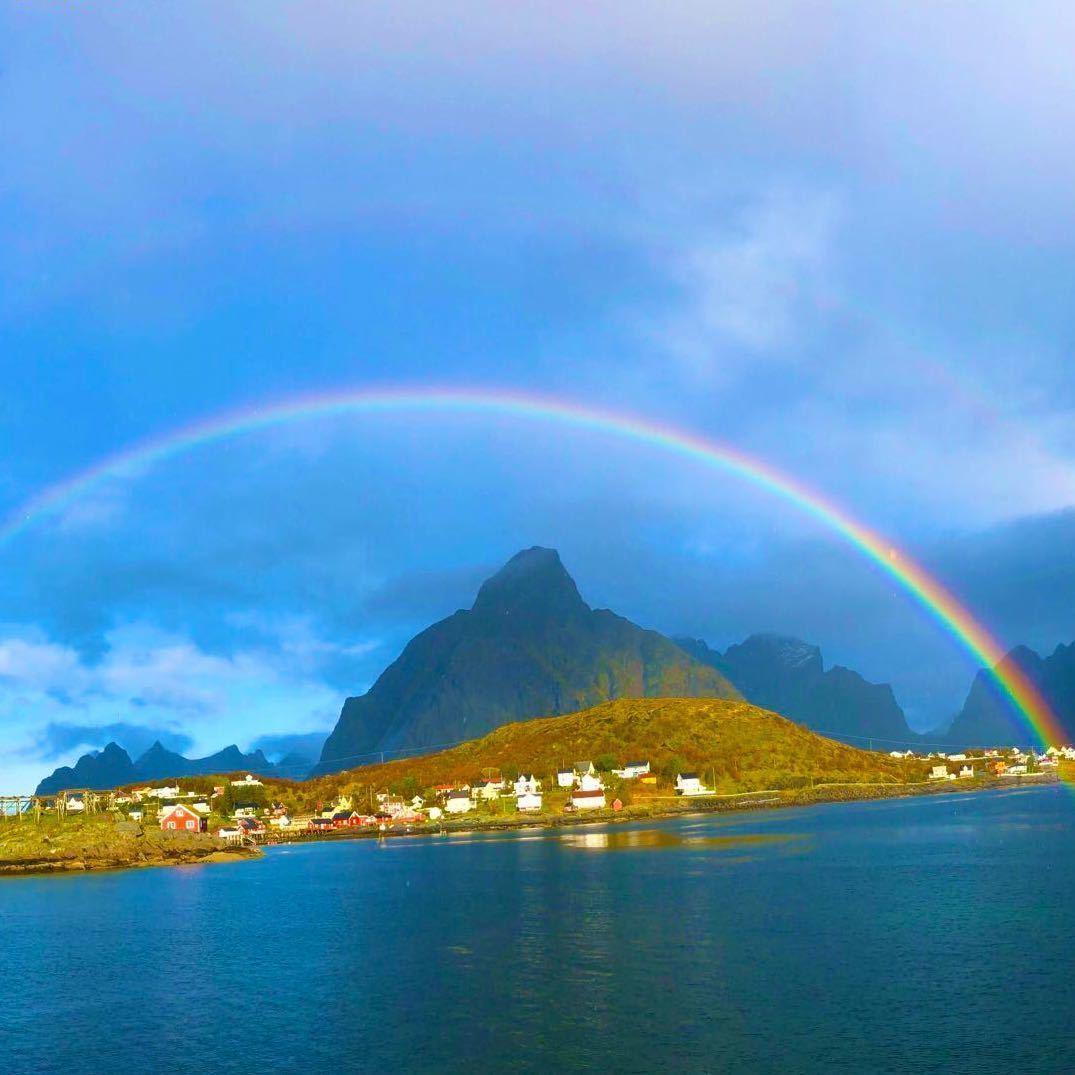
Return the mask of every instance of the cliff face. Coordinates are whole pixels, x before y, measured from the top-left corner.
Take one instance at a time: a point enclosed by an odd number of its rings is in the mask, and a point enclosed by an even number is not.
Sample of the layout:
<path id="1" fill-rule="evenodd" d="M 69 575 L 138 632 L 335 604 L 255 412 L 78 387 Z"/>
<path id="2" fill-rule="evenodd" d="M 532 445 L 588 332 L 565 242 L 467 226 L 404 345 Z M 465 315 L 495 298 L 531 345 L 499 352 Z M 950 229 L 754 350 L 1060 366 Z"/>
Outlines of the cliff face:
<path id="1" fill-rule="evenodd" d="M 483 735 L 505 723 L 573 712 L 611 699 L 654 697 L 739 697 L 720 671 L 695 660 L 665 636 L 641 628 L 607 610 L 593 610 L 585 603 L 554 549 L 532 548 L 518 554 L 482 586 L 471 609 L 456 613 L 417 635 L 365 695 L 346 699 L 337 725 L 325 745 L 317 772 L 330 772 L 368 762 L 377 751 L 429 749 Z"/>

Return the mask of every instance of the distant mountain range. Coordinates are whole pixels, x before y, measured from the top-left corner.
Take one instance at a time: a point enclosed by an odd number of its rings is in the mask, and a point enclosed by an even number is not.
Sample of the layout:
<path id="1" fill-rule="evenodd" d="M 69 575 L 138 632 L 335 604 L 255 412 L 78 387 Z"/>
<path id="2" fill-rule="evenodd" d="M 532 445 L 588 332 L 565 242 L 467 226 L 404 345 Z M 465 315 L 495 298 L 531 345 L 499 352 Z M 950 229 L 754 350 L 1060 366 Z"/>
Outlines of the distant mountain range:
<path id="1" fill-rule="evenodd" d="M 481 587 L 473 606 L 438 622 L 415 637 L 366 694 L 346 699 L 336 727 L 325 743 L 316 773 L 328 773 L 374 760 L 377 752 L 431 749 L 484 735 L 505 723 L 573 712 L 616 698 L 669 697 L 739 698 L 739 693 L 717 669 L 696 660 L 670 640 L 606 610 L 593 610 L 586 604 L 555 550 L 535 547 L 519 553 Z"/>
<path id="2" fill-rule="evenodd" d="M 113 741 L 100 751 L 83 755 L 73 767 L 60 767 L 37 785 L 36 794 L 47 795 L 69 788 L 108 789 L 123 785 L 182 777 L 244 771 L 265 776 L 294 776 L 293 771 L 287 763 L 296 759 L 284 758 L 279 764 L 270 763 L 261 750 L 243 754 L 235 744 L 204 758 L 190 759 L 168 750 L 158 741 L 134 762 L 126 751 Z M 303 765 L 301 775 L 305 775 L 310 763 L 308 758 Z"/>
<path id="3" fill-rule="evenodd" d="M 964 705 L 944 737 L 953 745 L 966 746 L 1009 744 L 1026 744 L 1029 739 L 1027 728 L 1015 718 L 1010 701 L 1003 700 L 993 676 L 983 670 L 977 674 Z M 1018 646 L 1007 654 L 1002 665 L 1014 665 L 1022 670 L 1039 689 L 1062 725 L 1067 729 L 1069 739 L 1075 739 L 1075 643 L 1058 646 L 1050 656 L 1043 657 L 1028 647 Z"/>

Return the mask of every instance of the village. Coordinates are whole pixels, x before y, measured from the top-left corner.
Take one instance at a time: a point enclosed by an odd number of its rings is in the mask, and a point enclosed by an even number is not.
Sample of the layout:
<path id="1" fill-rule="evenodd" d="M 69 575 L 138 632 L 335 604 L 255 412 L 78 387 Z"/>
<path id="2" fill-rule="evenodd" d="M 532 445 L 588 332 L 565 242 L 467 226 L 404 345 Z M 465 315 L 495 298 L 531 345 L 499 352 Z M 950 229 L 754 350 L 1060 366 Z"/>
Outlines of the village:
<path id="1" fill-rule="evenodd" d="M 0 800 L 0 814 L 57 813 L 63 816 L 108 810 L 125 822 L 158 826 L 162 833 L 209 833 L 228 843 L 250 844 L 312 839 L 322 836 L 369 835 L 466 821 L 519 823 L 528 819 L 536 824 L 567 816 L 614 817 L 630 805 L 677 809 L 673 800 L 695 800 L 700 808 L 728 796 L 709 786 L 703 773 L 685 770 L 655 772 L 648 760 L 633 760 L 621 765 L 608 756 L 561 765 L 542 777 L 533 771 L 507 774 L 488 768 L 470 781 L 419 788 L 412 777 L 382 789 L 371 785 L 347 786 L 322 802 L 303 801 L 299 785 L 263 780 L 250 772 L 228 778 L 186 778 L 158 785 L 144 785 L 106 793 L 74 789 L 55 796 Z M 924 785 L 940 782 L 966 782 L 971 787 L 1027 778 L 1055 778 L 1060 762 L 1075 762 L 1075 748 L 1066 746 L 1038 752 L 1014 748 L 949 753 L 893 751 L 888 756 L 918 763 Z M 748 800 L 746 790 L 739 795 L 744 806 L 772 800 Z"/>

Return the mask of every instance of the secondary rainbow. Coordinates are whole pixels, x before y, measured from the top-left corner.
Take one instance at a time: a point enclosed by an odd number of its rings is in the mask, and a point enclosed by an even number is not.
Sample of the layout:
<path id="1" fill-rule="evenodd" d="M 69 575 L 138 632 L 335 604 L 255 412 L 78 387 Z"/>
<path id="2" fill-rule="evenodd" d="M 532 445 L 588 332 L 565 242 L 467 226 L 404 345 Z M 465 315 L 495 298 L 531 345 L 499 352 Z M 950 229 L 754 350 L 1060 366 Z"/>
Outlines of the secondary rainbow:
<path id="1" fill-rule="evenodd" d="M 10 542 L 44 517 L 57 512 L 99 484 L 135 472 L 196 447 L 296 421 L 335 415 L 415 411 L 504 415 L 526 420 L 557 423 L 659 448 L 710 467 L 730 472 L 784 499 L 839 534 L 905 588 L 950 633 L 989 670 L 1039 743 L 1058 746 L 1066 735 L 1039 690 L 1020 669 L 1005 661 L 1003 648 L 943 584 L 888 541 L 827 498 L 779 470 L 728 445 L 638 416 L 596 408 L 560 398 L 482 388 L 429 387 L 377 388 L 299 396 L 287 400 L 221 414 L 140 443 L 38 493 L 0 524 L 0 546 Z"/>

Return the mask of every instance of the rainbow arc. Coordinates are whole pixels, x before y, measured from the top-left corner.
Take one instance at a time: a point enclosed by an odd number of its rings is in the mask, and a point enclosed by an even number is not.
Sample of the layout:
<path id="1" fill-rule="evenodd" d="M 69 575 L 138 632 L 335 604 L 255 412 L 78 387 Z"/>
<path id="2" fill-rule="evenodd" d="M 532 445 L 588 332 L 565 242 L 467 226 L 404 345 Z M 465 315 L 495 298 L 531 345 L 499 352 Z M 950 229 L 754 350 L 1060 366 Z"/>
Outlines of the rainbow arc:
<path id="1" fill-rule="evenodd" d="M 634 415 L 605 410 L 554 397 L 478 388 L 421 387 L 417 388 L 384 388 L 306 395 L 268 405 L 224 413 L 140 443 L 41 491 L 0 524 L 0 544 L 11 542 L 39 520 L 57 512 L 104 481 L 174 457 L 193 448 L 293 422 L 334 415 L 421 412 L 501 415 L 595 432 L 649 446 L 737 476 L 777 496 L 838 534 L 900 585 L 947 631 L 985 666 L 1035 738 L 1044 745 L 1060 745 L 1066 734 L 1035 684 L 1016 666 L 1005 659 L 1005 652 L 993 636 L 943 584 L 901 550 L 831 500 L 792 477 L 730 445 Z"/>

